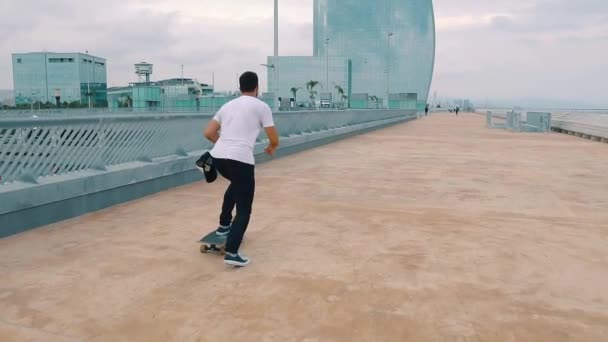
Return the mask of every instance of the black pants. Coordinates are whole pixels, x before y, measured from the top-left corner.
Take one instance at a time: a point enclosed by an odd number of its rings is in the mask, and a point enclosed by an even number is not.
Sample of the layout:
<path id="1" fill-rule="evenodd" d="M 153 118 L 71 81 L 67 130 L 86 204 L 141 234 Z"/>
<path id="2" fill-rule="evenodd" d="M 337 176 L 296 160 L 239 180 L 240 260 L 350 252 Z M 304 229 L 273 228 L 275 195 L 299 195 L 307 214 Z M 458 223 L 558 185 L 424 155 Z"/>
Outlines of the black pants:
<path id="1" fill-rule="evenodd" d="M 254 165 L 228 159 L 215 159 L 215 164 L 218 172 L 231 182 L 225 193 L 220 218 L 220 225 L 225 227 L 231 225 L 231 229 L 227 239 L 226 251 L 230 253 L 238 253 L 242 240 L 249 223 L 252 210 L 255 188 Z M 236 216 L 233 221 L 232 211 L 236 205 Z"/>

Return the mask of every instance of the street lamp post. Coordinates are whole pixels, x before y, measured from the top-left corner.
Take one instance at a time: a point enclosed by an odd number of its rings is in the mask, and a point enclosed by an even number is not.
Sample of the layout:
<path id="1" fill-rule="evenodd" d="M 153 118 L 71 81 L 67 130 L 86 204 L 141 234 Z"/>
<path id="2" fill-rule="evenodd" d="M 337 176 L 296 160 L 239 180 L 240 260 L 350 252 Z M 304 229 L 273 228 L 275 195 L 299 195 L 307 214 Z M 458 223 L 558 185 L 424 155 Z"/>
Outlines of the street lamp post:
<path id="1" fill-rule="evenodd" d="M 329 45 L 330 39 L 328 38 L 325 39 L 326 51 L 326 87 L 330 88 L 329 87 Z"/>
<path id="2" fill-rule="evenodd" d="M 91 98 L 90 81 L 90 68 L 87 68 L 87 87 L 88 105 L 89 110 L 91 107 Z M 90 63 L 89 61 L 88 63 Z"/>
<path id="3" fill-rule="evenodd" d="M 30 98 L 29 96 L 31 110 L 33 113 L 34 107 L 34 89 L 32 88 L 30 88 Z"/>
<path id="4" fill-rule="evenodd" d="M 279 96 L 279 83 L 278 85 L 279 80 L 278 59 L 278 48 L 279 40 L 278 33 L 279 35 L 278 28 L 278 18 L 279 14 L 278 5 L 278 0 L 275 0 L 274 3 L 274 60 L 273 64 L 274 70 L 274 82 L 275 86 L 274 95 L 274 110 L 278 112 L 279 106 L 278 100 Z"/>
<path id="5" fill-rule="evenodd" d="M 390 66 L 390 44 L 391 38 L 394 34 L 393 32 L 389 32 L 387 38 L 387 87 L 386 108 L 390 110 L 390 71 L 391 73 Z"/>
<path id="6" fill-rule="evenodd" d="M 87 86 L 88 106 L 89 110 L 91 107 L 91 98 L 90 79 L 91 78 L 90 71 L 90 67 L 86 67 L 87 79 Z M 85 51 L 85 52 L 87 56 L 88 60 L 87 64 L 89 64 L 93 61 L 91 61 L 91 57 L 88 50 Z"/>
<path id="7" fill-rule="evenodd" d="M 260 64 L 260 65 L 265 67 L 268 69 L 274 69 L 274 70 L 275 75 L 277 71 L 275 70 L 277 69 L 275 64 Z M 275 93 L 274 100 L 275 101 L 274 106 L 273 105 L 275 112 L 277 109 L 277 105 L 278 97 L 277 93 Z M 279 88 L 278 87 L 275 82 L 275 90 Z M 276 76 L 275 79 L 276 81 Z"/>

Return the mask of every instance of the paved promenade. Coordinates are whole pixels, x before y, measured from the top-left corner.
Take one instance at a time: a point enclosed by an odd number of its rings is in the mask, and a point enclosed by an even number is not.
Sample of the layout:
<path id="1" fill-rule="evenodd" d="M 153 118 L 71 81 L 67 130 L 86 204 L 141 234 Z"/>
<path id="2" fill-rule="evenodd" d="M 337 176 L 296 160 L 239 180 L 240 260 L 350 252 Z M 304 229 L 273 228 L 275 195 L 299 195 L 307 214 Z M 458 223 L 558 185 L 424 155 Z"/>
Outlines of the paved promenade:
<path id="1" fill-rule="evenodd" d="M 537 135 L 485 129 L 485 117 L 472 114 L 457 117 L 442 114 L 357 137 L 258 166 L 255 210 L 242 252 L 252 258 L 252 265 L 242 269 L 227 268 L 218 256 L 201 254 L 196 240 L 216 226 L 218 210 L 226 182 L 189 185 L 92 214 L 0 240 L 0 341 L 519 341 L 608 341 L 608 145 L 556 133 Z"/>

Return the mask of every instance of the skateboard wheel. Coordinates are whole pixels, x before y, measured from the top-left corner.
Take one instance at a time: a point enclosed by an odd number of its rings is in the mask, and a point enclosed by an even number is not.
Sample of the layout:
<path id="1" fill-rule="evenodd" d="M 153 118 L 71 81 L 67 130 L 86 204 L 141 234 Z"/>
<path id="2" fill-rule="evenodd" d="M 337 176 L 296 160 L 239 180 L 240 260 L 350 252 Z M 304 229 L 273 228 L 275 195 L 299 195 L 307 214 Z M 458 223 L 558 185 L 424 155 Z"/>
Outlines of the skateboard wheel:
<path id="1" fill-rule="evenodd" d="M 208 251 L 208 247 L 205 245 L 201 245 L 200 249 L 201 253 L 207 253 Z"/>
<path id="2" fill-rule="evenodd" d="M 223 246 L 220 250 L 221 255 L 225 255 L 226 253 L 226 248 L 224 247 Z"/>

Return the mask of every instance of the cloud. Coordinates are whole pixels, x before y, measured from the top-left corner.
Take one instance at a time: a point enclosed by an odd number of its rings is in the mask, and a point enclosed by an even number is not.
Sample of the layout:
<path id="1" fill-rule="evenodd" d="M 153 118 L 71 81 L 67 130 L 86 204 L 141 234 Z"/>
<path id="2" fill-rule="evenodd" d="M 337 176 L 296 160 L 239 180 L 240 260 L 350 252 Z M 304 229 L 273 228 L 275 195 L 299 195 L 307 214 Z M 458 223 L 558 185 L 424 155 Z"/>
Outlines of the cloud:
<path id="1" fill-rule="evenodd" d="M 236 73 L 247 69 L 258 72 L 265 88 L 266 70 L 260 65 L 273 50 L 273 1 L 218 0 L 105 0 L 100 7 L 92 6 L 90 2 L 73 0 L 40 1 L 36 0 L 0 1 L 0 89 L 12 88 L 11 53 L 29 51 L 88 51 L 108 59 L 108 77 L 110 85 L 123 85 L 136 80 L 132 65 L 145 60 L 155 65 L 154 79 L 178 77 L 183 63 L 186 77 L 194 77 L 209 83 L 214 72 L 217 89 L 236 89 Z M 443 95 L 474 97 L 534 96 L 560 98 L 579 97 L 606 103 L 604 78 L 608 71 L 608 0 L 434 0 L 437 30 L 437 55 L 433 88 Z M 280 51 L 281 55 L 312 55 L 312 0 L 281 0 Z"/>
<path id="2" fill-rule="evenodd" d="M 480 1 L 478 6 L 468 5 L 468 0 L 456 2 L 448 0 L 435 0 L 437 20 L 437 51 L 435 75 L 432 88 L 445 96 L 477 98 L 501 98 L 538 97 L 586 101 L 593 104 L 602 103 L 608 107 L 608 98 L 604 95 L 605 84 L 604 75 L 608 74 L 608 45 L 604 38 L 608 29 L 608 1 L 584 0 L 575 2 L 562 0 L 500 1 Z"/>
<path id="3" fill-rule="evenodd" d="M 446 31 L 461 31 L 485 29 L 489 27 L 494 28 L 500 28 L 500 26 L 504 26 L 512 24 L 512 20 L 508 14 L 496 13 L 485 13 L 476 15 L 470 14 L 466 14 L 458 16 L 436 17 L 436 28 L 439 32 Z"/>
<path id="4" fill-rule="evenodd" d="M 502 15 L 498 15 L 500 16 L 495 16 L 491 18 L 491 26 L 493 29 L 504 30 L 508 30 L 514 27 L 515 26 L 515 22 L 508 16 Z"/>
<path id="5" fill-rule="evenodd" d="M 0 26 L 0 88 L 12 88 L 11 52 L 52 51 L 88 52 L 108 59 L 108 73 L 109 85 L 123 85 L 136 80 L 133 64 L 144 61 L 155 64 L 154 80 L 181 76 L 181 65 L 184 64 L 185 76 L 197 78 L 202 82 L 210 82 L 214 72 L 217 89 L 236 90 L 236 74 L 246 69 L 258 72 L 262 83 L 265 87 L 266 69 L 259 64 L 266 62 L 266 56 L 273 53 L 273 0 L 255 1 L 238 0 L 222 2 L 203 0 L 162 1 L 152 0 L 105 0 L 102 9 L 93 9 L 88 2 L 72 0 L 58 0 L 51 2 L 42 2 L 31 0 L 1 2 L 0 9 L 3 19 Z M 280 4 L 281 16 L 280 29 L 280 54 L 312 55 L 312 3 L 290 0 L 282 0 Z M 28 20 L 23 20 L 23 13 L 28 13 Z"/>

